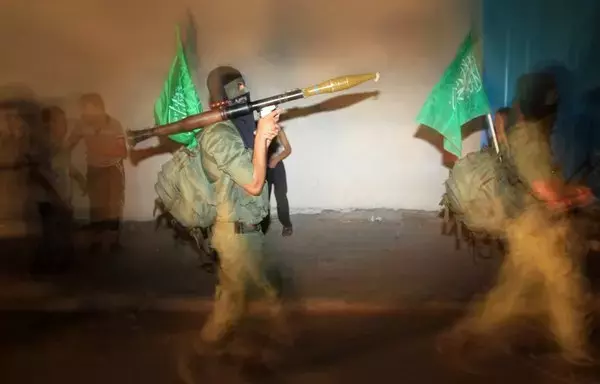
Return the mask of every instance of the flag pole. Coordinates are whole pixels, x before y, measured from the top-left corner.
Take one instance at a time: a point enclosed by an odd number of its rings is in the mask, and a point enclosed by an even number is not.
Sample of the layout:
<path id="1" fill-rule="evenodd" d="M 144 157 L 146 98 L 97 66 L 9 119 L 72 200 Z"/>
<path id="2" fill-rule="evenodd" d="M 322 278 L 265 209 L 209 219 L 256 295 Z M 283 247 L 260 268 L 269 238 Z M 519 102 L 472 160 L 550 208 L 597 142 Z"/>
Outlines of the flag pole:
<path id="1" fill-rule="evenodd" d="M 500 160 L 502 160 L 502 159 L 495 129 L 492 118 L 491 113 L 487 113 L 486 117 L 492 137 L 493 143 Z"/>

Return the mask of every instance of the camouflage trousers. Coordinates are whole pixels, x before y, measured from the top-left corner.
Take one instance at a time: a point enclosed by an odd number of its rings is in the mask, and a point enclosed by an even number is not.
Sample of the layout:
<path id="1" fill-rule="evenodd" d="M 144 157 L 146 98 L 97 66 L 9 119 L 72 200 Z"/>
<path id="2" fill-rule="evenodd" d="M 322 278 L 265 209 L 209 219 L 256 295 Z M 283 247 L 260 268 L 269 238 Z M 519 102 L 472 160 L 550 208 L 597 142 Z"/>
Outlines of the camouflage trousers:
<path id="1" fill-rule="evenodd" d="M 566 355 L 579 356 L 586 353 L 588 344 L 588 336 L 586 320 L 588 296 L 586 292 L 586 283 L 581 270 L 581 263 L 586 253 L 567 218 L 553 219 L 542 208 L 534 208 L 524 212 L 516 219 L 509 222 L 507 228 L 508 251 L 500 271 L 498 283 L 489 293 L 481 305 L 474 309 L 471 315 L 458 324 L 457 328 L 471 333 L 488 334 L 499 331 L 499 327 L 522 315 L 531 315 L 546 320 L 551 334 Z"/>
<path id="2" fill-rule="evenodd" d="M 220 342 L 232 333 L 243 317 L 246 312 L 250 289 L 257 289 L 259 294 L 267 302 L 269 314 L 275 325 L 283 325 L 283 314 L 282 307 L 278 292 L 269 281 L 267 274 L 267 266 L 263 251 L 264 241 L 264 234 L 260 231 L 242 234 L 235 234 L 233 223 L 216 223 L 213 229 L 212 245 L 219 255 L 220 266 L 218 274 L 219 281 L 215 294 L 213 310 L 201 332 L 201 340 L 210 343 Z"/>

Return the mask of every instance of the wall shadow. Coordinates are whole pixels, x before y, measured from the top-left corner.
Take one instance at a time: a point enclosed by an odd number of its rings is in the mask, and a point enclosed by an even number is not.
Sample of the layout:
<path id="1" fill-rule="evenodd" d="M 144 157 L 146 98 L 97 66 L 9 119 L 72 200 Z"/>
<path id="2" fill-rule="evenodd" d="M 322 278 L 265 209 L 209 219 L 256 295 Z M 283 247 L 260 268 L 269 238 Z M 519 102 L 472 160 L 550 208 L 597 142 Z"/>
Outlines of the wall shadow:
<path id="1" fill-rule="evenodd" d="M 422 124 L 419 124 L 413 137 L 423 140 L 431 145 L 440 152 L 441 158 L 441 163 L 444 167 L 451 168 L 458 159 L 459 158 L 443 149 L 443 136 L 432 128 Z M 485 117 L 481 116 L 470 121 L 462 126 L 462 134 L 463 140 L 476 132 L 486 129 Z"/>
<path id="2" fill-rule="evenodd" d="M 370 91 L 372 92 L 367 92 L 347 94 L 330 98 L 320 103 L 308 106 L 309 107 L 299 107 L 287 108 L 281 117 L 279 122 L 283 122 L 299 118 L 306 117 L 317 113 L 328 112 L 344 109 L 371 98 L 377 98 L 381 92 L 377 91 Z"/>
<path id="3" fill-rule="evenodd" d="M 129 150 L 128 158 L 133 167 L 137 167 L 139 163 L 145 160 L 158 155 L 167 154 L 171 154 L 178 150 L 183 145 L 181 144 L 169 139 L 168 137 L 158 136 L 159 144 L 152 147 L 139 149 L 131 148 Z"/>

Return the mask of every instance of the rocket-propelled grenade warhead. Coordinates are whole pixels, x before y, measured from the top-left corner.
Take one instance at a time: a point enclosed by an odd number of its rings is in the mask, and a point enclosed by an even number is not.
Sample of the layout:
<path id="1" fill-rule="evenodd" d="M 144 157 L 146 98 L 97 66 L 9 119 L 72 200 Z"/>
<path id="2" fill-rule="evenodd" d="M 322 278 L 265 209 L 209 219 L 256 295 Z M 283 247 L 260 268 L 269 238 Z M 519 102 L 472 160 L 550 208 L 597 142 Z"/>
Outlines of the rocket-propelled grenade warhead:
<path id="1" fill-rule="evenodd" d="M 380 77 L 379 71 L 375 73 L 361 74 L 337 77 L 320 83 L 314 86 L 301 89 L 304 97 L 309 97 L 322 94 L 338 92 L 346 90 L 371 80 L 378 81 Z"/>

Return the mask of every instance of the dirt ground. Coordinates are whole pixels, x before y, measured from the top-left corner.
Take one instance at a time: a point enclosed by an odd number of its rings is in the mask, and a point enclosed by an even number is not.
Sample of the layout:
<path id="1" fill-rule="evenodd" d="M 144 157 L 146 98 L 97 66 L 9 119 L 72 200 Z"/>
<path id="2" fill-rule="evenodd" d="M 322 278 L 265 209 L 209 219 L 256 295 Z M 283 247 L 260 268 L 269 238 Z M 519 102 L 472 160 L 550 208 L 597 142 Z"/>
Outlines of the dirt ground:
<path id="1" fill-rule="evenodd" d="M 435 350 L 437 336 L 450 325 L 473 297 L 486 291 L 493 282 L 500 257 L 475 259 L 465 246 L 457 251 L 453 237 L 441 236 L 441 221 L 432 213 L 376 210 L 344 213 L 326 212 L 316 215 L 293 215 L 294 236 L 281 238 L 281 227 L 275 222 L 267 238 L 269 256 L 280 272 L 284 296 L 288 303 L 313 303 L 293 308 L 292 322 L 298 340 L 293 348 L 281 352 L 282 363 L 275 368 L 267 369 L 239 363 L 216 363 L 199 358 L 192 361 L 191 368 L 197 383 L 362 383 L 371 381 L 381 383 L 599 383 L 600 373 L 595 367 L 581 370 L 561 365 L 551 353 L 533 356 L 520 352 L 476 352 L 477 361 L 466 364 Z M 3 269 L 0 293 L 0 383 L 180 383 L 178 359 L 197 333 L 210 306 L 215 279 L 200 268 L 198 257 L 189 247 L 175 243 L 169 230 L 154 228 L 154 223 L 126 223 L 123 235 L 124 249 L 119 253 L 107 256 L 80 253 L 73 269 L 65 275 L 33 278 L 25 272 L 36 238 L 3 240 L 1 258 Z M 591 258 L 588 272 L 593 279 L 598 268 Z"/>
<path id="2" fill-rule="evenodd" d="M 413 312 L 382 316 L 348 315 L 295 315 L 292 322 L 297 342 L 291 347 L 273 349 L 260 342 L 258 322 L 245 330 L 245 340 L 254 352 L 270 348 L 279 359 L 268 365 L 239 359 L 213 359 L 199 356 L 189 357 L 187 352 L 203 321 L 203 315 L 177 312 L 128 312 L 104 313 L 4 313 L 0 320 L 0 382 L 8 384 L 59 383 L 63 384 L 94 383 L 185 383 L 181 377 L 191 378 L 191 383 L 206 384 L 285 384 L 406 383 L 410 384 L 433 383 L 467 384 L 476 383 L 555 384 L 564 383 L 587 384 L 598 383 L 600 372 L 596 367 L 580 368 L 563 366 L 551 353 L 530 356 L 525 352 L 504 352 L 483 346 L 471 351 L 470 358 L 457 359 L 454 355 L 441 354 L 436 349 L 436 338 L 454 319 L 455 314 L 450 312 Z"/>
<path id="3" fill-rule="evenodd" d="M 485 291 L 492 281 L 499 259 L 474 258 L 464 246 L 457 251 L 453 237 L 441 236 L 441 221 L 432 213 L 378 210 L 343 213 L 329 212 L 312 215 L 293 215 L 294 235 L 286 238 L 280 235 L 281 229 L 277 221 L 273 224 L 267 238 L 268 255 L 283 277 L 283 293 L 289 297 L 393 303 L 467 300 L 475 293 Z M 36 288 L 26 282 L 30 278 L 24 273 L 4 277 L 5 284 L 12 283 L 12 288 L 4 291 L 0 298 L 18 297 L 20 293 L 34 296 L 45 290 L 64 297 L 96 293 L 145 296 L 150 297 L 209 297 L 212 293 L 215 278 L 199 268 L 198 256 L 190 247 L 174 242 L 170 229 L 154 229 L 154 223 L 128 222 L 123 232 L 124 251 L 107 256 L 80 254 L 72 272 L 67 275 L 36 280 Z M 6 239 L 4 249 L 15 249 L 10 253 L 4 251 L 0 257 L 5 264 L 17 265 L 16 269 L 25 272 L 35 246 L 35 239 L 28 239 L 24 242 L 16 239 L 10 245 Z"/>

